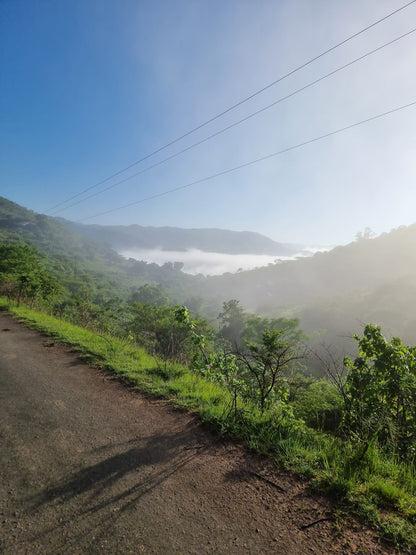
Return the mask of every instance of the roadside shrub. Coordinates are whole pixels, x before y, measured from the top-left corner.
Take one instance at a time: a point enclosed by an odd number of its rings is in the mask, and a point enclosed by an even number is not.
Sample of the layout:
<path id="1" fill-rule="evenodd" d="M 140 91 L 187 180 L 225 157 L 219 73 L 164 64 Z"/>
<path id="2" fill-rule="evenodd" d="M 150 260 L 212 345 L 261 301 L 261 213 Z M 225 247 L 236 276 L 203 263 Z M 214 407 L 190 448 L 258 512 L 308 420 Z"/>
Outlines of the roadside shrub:
<path id="1" fill-rule="evenodd" d="M 305 388 L 299 391 L 293 404 L 294 412 L 297 417 L 303 419 L 308 426 L 312 428 L 329 432 L 336 432 L 340 426 L 342 421 L 343 400 L 340 394 L 332 384 L 325 380 L 320 380 L 311 383 L 308 388 Z"/>

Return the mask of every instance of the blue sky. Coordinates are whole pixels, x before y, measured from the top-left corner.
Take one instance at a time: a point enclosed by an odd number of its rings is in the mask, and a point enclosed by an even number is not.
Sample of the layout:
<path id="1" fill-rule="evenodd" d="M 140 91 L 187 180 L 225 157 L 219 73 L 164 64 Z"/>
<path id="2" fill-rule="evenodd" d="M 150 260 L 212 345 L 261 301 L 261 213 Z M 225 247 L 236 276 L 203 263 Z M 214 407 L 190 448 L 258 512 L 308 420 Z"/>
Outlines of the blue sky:
<path id="1" fill-rule="evenodd" d="M 50 208 L 113 174 L 183 134 L 364 27 L 405 4 L 405 0 L 353 0 L 346 2 L 327 0 L 199 0 L 118 0 L 2 0 L 0 7 L 0 141 L 0 194 L 38 212 L 51 214 Z M 368 225 L 376 234 L 416 221 L 416 106 L 211 181 L 92 219 L 97 214 L 197 180 L 416 100 L 416 32 L 409 36 L 236 127 L 178 157 L 56 215 L 85 223 L 161 225 L 259 231 L 277 240 L 321 245 L 347 243 Z M 89 193 L 95 192 L 155 163 L 358 57 L 416 27 L 416 3 L 192 135 Z"/>

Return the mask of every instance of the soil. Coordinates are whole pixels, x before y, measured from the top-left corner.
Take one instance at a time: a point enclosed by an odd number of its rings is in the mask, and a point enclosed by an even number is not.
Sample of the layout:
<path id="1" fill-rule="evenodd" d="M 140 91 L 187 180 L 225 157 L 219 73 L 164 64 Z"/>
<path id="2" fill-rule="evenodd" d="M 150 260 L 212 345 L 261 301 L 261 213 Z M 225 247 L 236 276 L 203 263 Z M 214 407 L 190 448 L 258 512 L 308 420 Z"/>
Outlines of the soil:
<path id="1" fill-rule="evenodd" d="M 27 328 L 5 313 L 0 313 L 0 512 L 1 552 L 5 554 L 170 554 L 342 554 L 361 553 L 374 554 L 395 552 L 390 546 L 381 544 L 374 531 L 351 519 L 338 520 L 328 500 L 307 495 L 307 485 L 291 474 L 276 469 L 272 463 L 210 433 L 193 414 L 175 410 L 167 402 L 143 397 L 99 370 L 85 365 L 70 349 Z"/>

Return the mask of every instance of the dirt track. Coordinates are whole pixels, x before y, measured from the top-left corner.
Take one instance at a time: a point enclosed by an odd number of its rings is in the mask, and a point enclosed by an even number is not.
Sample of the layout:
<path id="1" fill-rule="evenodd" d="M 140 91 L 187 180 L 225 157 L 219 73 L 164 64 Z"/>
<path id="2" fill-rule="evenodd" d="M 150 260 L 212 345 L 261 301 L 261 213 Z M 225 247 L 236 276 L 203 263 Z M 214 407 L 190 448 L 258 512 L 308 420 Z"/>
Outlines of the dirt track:
<path id="1" fill-rule="evenodd" d="M 0 510 L 1 552 L 7 554 L 136 554 L 275 553 L 279 554 L 374 553 L 389 552 L 378 544 L 373 532 L 353 524 L 340 530 L 333 518 L 326 501 L 305 496 L 303 484 L 285 473 L 275 473 L 270 464 L 236 446 L 219 441 L 200 425 L 193 416 L 174 410 L 163 402 L 149 400 L 131 391 L 101 372 L 82 364 L 70 350 L 26 328 L 4 313 L 0 313 Z"/>

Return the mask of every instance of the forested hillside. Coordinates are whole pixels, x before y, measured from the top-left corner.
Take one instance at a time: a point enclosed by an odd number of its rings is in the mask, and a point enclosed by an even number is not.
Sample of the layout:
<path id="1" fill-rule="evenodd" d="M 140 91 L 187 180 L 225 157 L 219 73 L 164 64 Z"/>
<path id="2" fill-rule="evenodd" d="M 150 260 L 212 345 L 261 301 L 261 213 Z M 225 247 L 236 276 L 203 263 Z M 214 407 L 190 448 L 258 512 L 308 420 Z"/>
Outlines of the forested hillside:
<path id="1" fill-rule="evenodd" d="M 383 284 L 408 276 L 416 275 L 416 224 L 398 229 L 373 239 L 360 239 L 345 246 L 338 247 L 328 252 L 317 253 L 313 257 L 291 261 L 286 261 L 238 274 L 209 278 L 210 288 L 214 290 L 220 288 L 222 292 L 234 292 L 247 307 L 263 310 L 267 307 L 287 307 L 308 304 L 319 298 L 326 298 L 361 291 L 370 291 Z"/>
<path id="2" fill-rule="evenodd" d="M 84 237 L 62 225 L 59 221 L 26 209 L 0 196 L 0 240 L 10 243 L 27 244 L 48 255 L 46 259 L 46 267 L 56 274 L 70 291 L 82 295 L 88 293 L 94 302 L 117 296 L 125 299 L 144 283 L 153 283 L 162 285 L 173 298 L 184 301 L 188 297 L 189 283 L 199 279 L 182 273 L 179 266 L 174 264 L 166 264 L 161 267 L 155 264 L 132 260 L 126 260 L 115 252 L 111 247 Z"/>
<path id="3" fill-rule="evenodd" d="M 255 312 L 270 316 L 285 314 L 299 317 L 305 330 L 309 333 L 318 330 L 330 330 L 331 340 L 340 343 L 338 336 L 344 337 L 362 329 L 363 322 L 376 322 L 393 335 L 398 334 L 412 342 L 416 336 L 416 320 L 414 314 L 416 303 L 416 224 L 408 227 L 403 227 L 375 238 L 362 238 L 348 245 L 338 247 L 326 253 L 317 253 L 313 257 L 283 262 L 249 271 L 208 278 L 205 286 L 207 293 L 221 292 L 223 298 L 237 297 L 245 307 Z"/>

